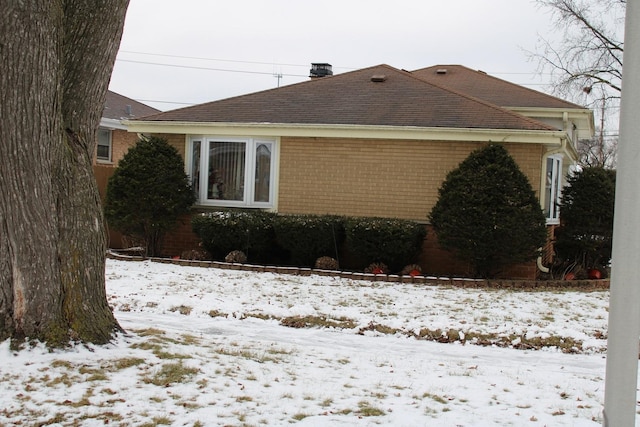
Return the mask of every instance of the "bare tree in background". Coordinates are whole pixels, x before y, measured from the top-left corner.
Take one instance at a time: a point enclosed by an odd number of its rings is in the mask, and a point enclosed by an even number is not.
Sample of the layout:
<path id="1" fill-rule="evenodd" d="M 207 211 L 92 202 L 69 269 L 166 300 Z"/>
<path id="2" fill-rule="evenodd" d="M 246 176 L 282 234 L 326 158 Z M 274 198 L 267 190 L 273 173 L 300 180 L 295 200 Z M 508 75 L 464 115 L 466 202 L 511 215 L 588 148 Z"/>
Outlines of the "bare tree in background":
<path id="1" fill-rule="evenodd" d="M 37 339 L 54 346 L 63 345 L 71 340 L 96 343 L 107 343 L 120 328 L 107 303 L 104 278 L 106 245 L 100 202 L 91 166 L 98 126 L 112 70 L 122 33 L 128 0 L 3 0 L 0 20 L 0 341 L 10 338 L 15 343 L 25 339 Z"/>
<path id="2" fill-rule="evenodd" d="M 609 169 L 614 169 L 616 164 L 617 148 L 618 139 L 617 138 L 602 139 L 598 134 L 596 136 L 590 139 L 578 140 L 577 149 L 579 156 L 579 161 L 582 166 L 589 167 L 601 167 Z"/>
<path id="3" fill-rule="evenodd" d="M 626 7 L 626 0 L 536 0 L 539 6 L 549 10 L 553 18 L 554 26 L 557 30 L 557 39 L 541 37 L 536 52 L 529 55 L 538 61 L 541 72 L 550 72 L 554 90 L 557 94 L 594 109 L 598 118 L 596 126 L 599 135 L 593 140 L 585 141 L 581 149 L 585 154 L 584 159 L 590 167 L 594 162 L 601 166 L 613 167 L 615 163 L 615 149 L 617 145 L 617 119 L 621 89 L 622 73 L 624 19 Z"/>

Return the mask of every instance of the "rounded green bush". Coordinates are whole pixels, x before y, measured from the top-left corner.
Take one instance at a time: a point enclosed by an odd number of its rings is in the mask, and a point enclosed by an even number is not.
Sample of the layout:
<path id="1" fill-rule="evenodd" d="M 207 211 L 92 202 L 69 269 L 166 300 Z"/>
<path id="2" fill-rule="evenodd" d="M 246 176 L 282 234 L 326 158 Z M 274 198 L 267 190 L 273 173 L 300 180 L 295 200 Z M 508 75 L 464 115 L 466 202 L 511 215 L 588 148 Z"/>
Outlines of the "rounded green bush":
<path id="1" fill-rule="evenodd" d="M 473 152 L 454 170 L 449 173 L 439 190 L 439 198 L 429 216 L 440 245 L 456 254 L 460 259 L 469 262 L 477 276 L 489 278 L 498 275 L 508 266 L 535 259 L 539 254 L 539 248 L 545 244 L 547 236 L 545 218 L 537 198 L 527 178 L 507 151 L 502 145 L 492 144 Z"/>
<path id="2" fill-rule="evenodd" d="M 586 270 L 595 268 L 604 271 L 611 261 L 616 176 L 615 171 L 598 167 L 590 167 L 577 172 L 568 178 L 568 184 L 563 191 L 560 207 L 560 213 L 561 225 L 556 232 L 556 240 L 555 244 L 558 262 L 563 270 L 573 266 Z"/>
<path id="3" fill-rule="evenodd" d="M 142 239 L 146 245 L 146 256 L 160 256 L 162 236 L 175 227 L 180 216 L 188 212 L 196 199 L 184 170 L 184 163 L 178 151 L 165 140 L 157 137 L 152 137 L 140 140 L 125 155 L 108 181 L 104 212 L 109 225 L 125 234 Z"/>

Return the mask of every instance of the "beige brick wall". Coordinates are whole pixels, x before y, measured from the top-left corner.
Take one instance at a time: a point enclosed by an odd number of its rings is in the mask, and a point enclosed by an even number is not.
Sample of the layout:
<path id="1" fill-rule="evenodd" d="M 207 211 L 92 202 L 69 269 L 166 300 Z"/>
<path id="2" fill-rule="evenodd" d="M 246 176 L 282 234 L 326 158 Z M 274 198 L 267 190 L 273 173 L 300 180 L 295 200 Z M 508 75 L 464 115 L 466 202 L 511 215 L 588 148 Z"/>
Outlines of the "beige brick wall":
<path id="1" fill-rule="evenodd" d="M 186 145 L 186 136 L 183 134 L 155 134 L 153 135 L 165 139 L 171 145 L 176 148 L 182 158 L 185 159 Z"/>
<path id="2" fill-rule="evenodd" d="M 280 166 L 278 211 L 284 213 L 321 213 L 360 216 L 394 217 L 425 221 L 429 212 L 437 200 L 438 190 L 447 173 L 483 143 L 400 141 L 311 138 L 282 138 L 280 150 Z M 524 144 L 508 144 L 507 148 L 531 182 L 534 190 L 539 191 L 541 161 L 543 150 L 541 146 Z"/>

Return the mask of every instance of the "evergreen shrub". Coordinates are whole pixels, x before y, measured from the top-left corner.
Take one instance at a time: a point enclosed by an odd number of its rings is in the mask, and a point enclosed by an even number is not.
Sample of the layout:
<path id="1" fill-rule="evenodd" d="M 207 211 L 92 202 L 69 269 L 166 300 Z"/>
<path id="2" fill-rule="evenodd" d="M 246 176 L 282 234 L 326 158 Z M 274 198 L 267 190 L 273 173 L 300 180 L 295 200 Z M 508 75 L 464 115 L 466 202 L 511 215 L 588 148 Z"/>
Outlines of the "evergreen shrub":
<path id="1" fill-rule="evenodd" d="M 473 267 L 475 276 L 490 278 L 502 273 L 506 267 L 535 259 L 539 254 L 539 250 L 546 242 L 547 234 L 544 215 L 531 184 L 504 147 L 495 143 L 473 152 L 455 169 L 448 174 L 439 191 L 439 198 L 429 216 L 441 247 L 450 250 Z"/>
<path id="2" fill-rule="evenodd" d="M 293 265 L 302 266 L 313 266 L 316 260 L 323 256 L 329 256 L 338 259 L 338 251 L 344 240 L 344 219 L 338 216 L 326 215 L 281 215 L 274 218 L 273 224 L 277 243 L 284 249 L 288 251 L 290 261 Z"/>
<path id="3" fill-rule="evenodd" d="M 346 245 L 350 253 L 357 256 L 368 264 L 372 262 L 385 263 L 394 272 L 400 271 L 404 265 L 415 262 L 420 254 L 426 234 L 425 226 L 409 220 L 366 217 L 354 217 L 345 219 Z"/>
<path id="4" fill-rule="evenodd" d="M 597 269 L 604 273 L 611 259 L 616 175 L 615 171 L 599 167 L 590 167 L 577 172 L 568 178 L 568 184 L 563 191 L 560 206 L 561 226 L 557 229 L 555 246 L 559 267 L 564 270 L 574 268 L 578 271 L 582 270 Z"/>
<path id="5" fill-rule="evenodd" d="M 139 141 L 127 152 L 110 178 L 107 185 L 104 213 L 109 225 L 127 235 L 140 239 L 145 242 L 146 256 L 160 256 L 162 238 L 166 232 L 174 228 L 180 216 L 188 212 L 196 199 L 184 170 L 184 162 L 177 150 L 162 138 L 151 137 Z"/>
<path id="6" fill-rule="evenodd" d="M 192 229 L 201 240 L 204 248 L 211 254 L 214 259 L 223 260 L 231 251 L 238 250 L 244 252 L 251 262 L 262 262 L 271 261 L 273 256 L 277 251 L 273 226 L 275 214 L 262 211 L 229 210 L 210 212 L 192 216 Z"/>

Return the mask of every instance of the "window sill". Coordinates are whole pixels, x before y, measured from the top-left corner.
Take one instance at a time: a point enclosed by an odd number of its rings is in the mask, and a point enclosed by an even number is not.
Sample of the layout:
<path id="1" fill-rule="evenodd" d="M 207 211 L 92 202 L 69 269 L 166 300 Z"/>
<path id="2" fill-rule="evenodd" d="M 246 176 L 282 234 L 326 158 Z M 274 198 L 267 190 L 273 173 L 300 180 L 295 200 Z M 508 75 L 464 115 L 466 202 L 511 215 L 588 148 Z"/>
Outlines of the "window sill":
<path id="1" fill-rule="evenodd" d="M 231 203 L 219 204 L 213 204 L 209 203 L 205 204 L 199 202 L 194 203 L 194 208 L 206 210 L 225 209 L 229 208 L 232 209 L 257 209 L 270 210 L 274 209 L 274 204 L 268 204 L 252 205 Z"/>

